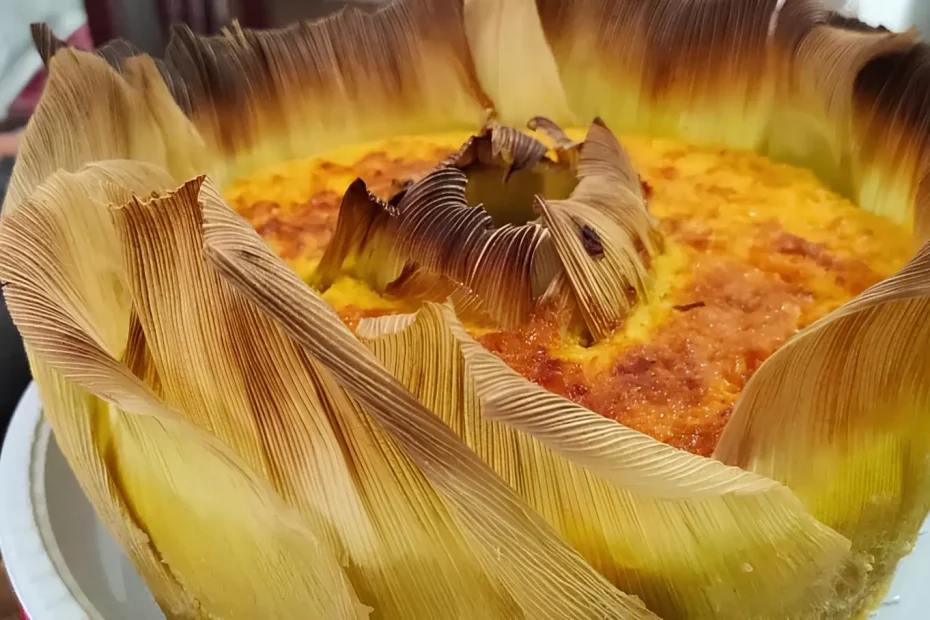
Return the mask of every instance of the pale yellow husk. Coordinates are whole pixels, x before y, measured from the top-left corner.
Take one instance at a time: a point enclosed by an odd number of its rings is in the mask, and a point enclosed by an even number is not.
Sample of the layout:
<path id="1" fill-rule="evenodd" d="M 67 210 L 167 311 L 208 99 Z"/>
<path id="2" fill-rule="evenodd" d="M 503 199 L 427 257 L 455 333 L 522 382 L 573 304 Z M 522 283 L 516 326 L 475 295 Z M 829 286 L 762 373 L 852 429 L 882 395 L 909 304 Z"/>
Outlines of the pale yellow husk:
<path id="1" fill-rule="evenodd" d="M 927 350 L 929 252 L 923 251 L 900 273 L 806 330 L 762 366 L 740 400 L 715 456 L 727 465 L 674 450 L 529 384 L 468 338 L 448 307 L 427 306 L 418 314 L 363 325 L 368 347 L 225 206 L 207 172 L 223 182 L 267 163 L 392 134 L 481 127 L 488 113 L 519 127 L 537 113 L 565 123 L 601 115 L 614 130 L 639 130 L 728 146 L 757 148 L 810 165 L 870 208 L 927 235 L 925 132 L 855 79 L 875 57 L 914 49 L 912 35 L 849 34 L 802 1 L 738 0 L 678 4 L 627 0 L 450 1 L 407 0 L 369 17 L 352 11 L 320 24 L 261 34 L 232 29 L 219 39 L 176 38 L 162 67 L 143 57 L 120 60 L 121 74 L 93 55 L 63 49 L 52 58 L 47 90 L 24 136 L 0 225 L 0 276 L 9 308 L 26 342 L 48 421 L 83 488 L 170 618 L 532 618 L 847 617 L 881 590 L 930 507 Z M 787 141 L 774 141 L 797 116 L 807 123 Z M 572 276 L 563 272 L 552 286 L 565 290 Z M 516 16 L 519 36 L 500 35 Z"/>

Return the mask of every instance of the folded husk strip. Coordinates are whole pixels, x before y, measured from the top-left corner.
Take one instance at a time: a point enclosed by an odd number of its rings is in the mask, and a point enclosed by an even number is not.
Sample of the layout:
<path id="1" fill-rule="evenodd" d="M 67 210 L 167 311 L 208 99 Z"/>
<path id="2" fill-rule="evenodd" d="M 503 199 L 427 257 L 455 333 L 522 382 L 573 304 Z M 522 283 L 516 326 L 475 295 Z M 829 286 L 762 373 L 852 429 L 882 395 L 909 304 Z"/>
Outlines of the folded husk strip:
<path id="1" fill-rule="evenodd" d="M 546 117 L 542 116 L 532 116 L 527 123 L 529 129 L 535 131 L 540 131 L 547 135 L 553 143 L 556 150 L 566 151 L 574 148 L 579 145 L 569 138 L 558 124 Z"/>
<path id="2" fill-rule="evenodd" d="M 208 261 L 220 274 L 280 326 L 290 337 L 329 370 L 344 389 L 393 437 L 424 474 L 471 543 L 481 561 L 529 617 L 654 617 L 636 600 L 610 587 L 556 537 L 546 524 L 433 413 L 426 408 L 346 329 L 332 308 L 276 257 L 250 227 L 219 200 L 204 201 L 204 247 Z M 562 581 L 558 590 L 551 590 L 556 581 Z"/>
<path id="3" fill-rule="evenodd" d="M 601 572 L 622 589 L 638 595 L 663 618 L 840 617 L 856 604 L 857 587 L 862 587 L 864 562 L 848 552 L 848 542 L 813 519 L 788 489 L 769 480 L 670 447 L 606 419 L 523 379 L 468 336 L 449 307 L 426 305 L 413 320 L 364 319 L 356 330 L 386 367 L 451 428 Z M 741 524 L 736 528 L 722 526 L 735 518 Z"/>
<path id="4" fill-rule="evenodd" d="M 475 297 L 483 312 L 503 326 L 517 326 L 525 322 L 535 306 L 535 293 L 552 276 L 546 272 L 552 265 L 549 232 L 540 226 L 533 224 L 495 228 L 490 216 L 483 208 L 468 206 L 465 197 L 466 175 L 456 168 L 440 167 L 406 189 L 394 206 L 369 195 L 357 181 L 346 195 L 331 244 L 326 249 L 313 279 L 316 285 L 325 290 L 350 261 L 353 273 L 381 290 L 387 290 L 407 264 L 459 286 L 466 295 Z"/>
<path id="5" fill-rule="evenodd" d="M 479 85 L 465 35 L 462 2 L 454 0 L 394 0 L 371 12 L 351 5 L 323 19 L 265 31 L 245 30 L 236 24 L 211 37 L 198 36 L 185 26 L 174 26 L 159 70 L 178 104 L 191 119 L 213 156 L 212 172 L 222 183 L 278 161 L 309 156 L 343 144 L 405 134 L 456 129 L 471 130 L 483 125 L 493 106 Z M 120 71 L 135 48 L 122 42 L 105 45 L 97 51 Z M 47 57 L 62 46 L 45 27 L 35 32 L 40 51 Z"/>
<path id="6" fill-rule="evenodd" d="M 225 178 L 244 174 L 260 165 L 306 156 L 349 142 L 360 142 L 392 135 L 477 128 L 485 119 L 492 105 L 478 84 L 464 32 L 462 3 L 454 0 L 409 0 L 386 3 L 373 12 L 350 6 L 324 19 L 267 31 L 252 31 L 234 28 L 216 37 L 199 38 L 186 29 L 176 29 L 164 59 L 189 92 L 192 119 L 210 145 L 235 162 Z"/>
<path id="7" fill-rule="evenodd" d="M 475 60 L 476 73 L 482 87 L 493 102 L 497 119 L 509 126 L 520 127 L 533 116 L 541 115 L 565 126 L 570 126 L 591 117 L 578 116 L 570 107 L 565 95 L 557 66 L 551 54 L 538 52 L 547 48 L 538 13 L 532 2 L 517 2 L 510 0 L 467 0 L 464 12 L 466 31 L 470 51 Z"/>
<path id="8" fill-rule="evenodd" d="M 609 113 L 604 116 L 617 128 L 675 135 L 689 140 L 735 146 L 763 144 L 767 134 L 759 128 L 766 113 L 765 92 L 779 96 L 755 51 L 762 31 L 778 23 L 777 7 L 790 16 L 790 3 L 758 2 L 767 19 L 744 19 L 752 3 L 714 3 L 713 9 L 698 5 L 642 3 L 643 19 L 638 22 L 606 19 L 622 2 L 539 3 L 540 16 L 549 50 L 524 46 L 521 58 L 533 57 L 539 50 L 559 67 L 566 93 L 578 87 L 569 97 L 582 119 L 610 106 L 612 94 L 628 92 L 613 72 L 601 70 L 619 57 L 615 54 L 592 53 L 591 48 L 640 38 L 623 36 L 625 27 L 640 31 L 645 38 L 664 41 L 664 67 L 676 67 L 675 71 L 653 71 L 651 60 L 635 70 L 651 72 L 650 84 L 673 84 L 700 84 L 698 89 L 657 88 L 635 102 L 637 115 L 624 115 L 621 106 L 615 120 Z M 853 79 L 853 169 L 857 177 L 852 185 L 861 204 L 874 211 L 913 221 L 916 236 L 926 238 L 927 101 L 927 46 L 920 44 L 907 51 L 894 52 L 869 60 Z M 166 161 L 159 143 L 177 146 L 177 139 L 166 140 L 164 132 L 189 125 L 185 123 L 132 120 L 128 133 L 113 118 L 135 119 L 133 112 L 153 107 L 158 114 L 180 115 L 180 109 L 163 105 L 161 98 L 129 92 L 125 83 L 91 71 L 86 60 L 64 72 L 69 52 L 59 52 L 53 60 L 48 93 L 64 93 L 63 100 L 85 101 L 93 92 L 116 105 L 62 106 L 52 114 L 46 102 L 56 95 L 47 94 L 24 137 L 22 156 L 14 175 L 4 214 L 4 220 L 44 178 L 59 167 L 73 171 L 91 160 L 130 156 L 175 167 L 175 160 Z M 395 132 L 380 126 L 374 130 L 366 121 L 350 122 L 343 141 L 338 130 L 320 132 L 321 147 Z M 746 72 L 710 80 L 696 79 L 687 62 L 694 58 L 713 71 L 723 53 Z M 63 416 L 82 409 L 80 388 L 54 407 Z M 312 145 L 305 151 L 269 148 L 255 162 L 316 152 Z M 194 108 L 177 94 L 187 92 L 181 79 L 169 75 L 167 92 L 173 93 L 184 111 Z M 475 45 L 479 38 L 469 31 L 479 75 L 485 75 L 487 59 Z M 730 100 L 726 105 L 704 105 L 700 99 L 709 92 Z M 320 128 L 315 125 L 312 130 L 296 133 L 295 140 L 306 147 Z M 41 366 L 36 379 L 50 386 L 60 379 Z M 95 461 L 72 451 L 68 461 L 93 466 Z M 195 164 L 195 169 L 176 173 L 177 178 L 189 178 L 205 169 Z M 273 103 L 286 91 L 262 91 L 261 95 Z M 682 103 L 677 93 L 693 93 L 697 102 Z M 219 142 L 210 134 L 205 142 L 215 154 Z M 481 12 L 482 0 L 472 0 L 467 10 Z M 234 140 L 237 149 L 252 149 L 247 139 Z M 195 54 L 190 64 L 207 66 L 210 62 Z M 223 131 L 236 132 L 236 124 L 224 121 Z M 352 115 L 338 106 L 334 111 L 341 119 Z M 535 108 L 533 114 L 543 112 L 561 121 L 559 114 Z M 104 115 L 88 123 L 86 111 Z M 837 506 L 855 505 L 861 498 L 838 502 Z M 791 130 L 783 126 L 770 128 L 768 134 Z M 531 75 L 523 63 L 515 74 Z M 685 120 L 681 124 L 664 122 L 674 116 Z M 122 58 L 122 67 L 132 67 L 132 59 Z M 328 75 L 334 78 L 347 68 L 340 67 Z M 830 25 L 845 28 L 849 26 L 831 19 Z M 165 86 L 152 78 L 148 87 Z M 504 6 L 508 10 L 519 10 L 515 2 Z M 647 20 L 650 12 L 664 22 Z M 572 38 L 587 45 L 567 45 Z M 188 152 L 183 149 L 172 148 L 175 155 Z M 469 24 L 486 22 L 469 17 Z M 279 139 L 273 131 L 267 142 Z M 709 35 L 726 33 L 714 41 Z M 598 97 L 599 88 L 610 97 Z M 201 110 L 211 107 L 201 100 Z M 681 115 L 684 106 L 693 112 Z M 200 93 L 205 100 L 214 94 Z"/>
<path id="9" fill-rule="evenodd" d="M 607 337 L 624 319 L 635 302 L 647 297 L 649 260 L 661 249 L 661 239 L 654 220 L 648 213 L 638 177 L 622 147 L 607 127 L 598 119 L 591 125 L 581 150 L 578 166 L 579 183 L 567 200 L 537 200 L 543 220 L 550 231 L 564 271 L 575 294 L 580 311 L 592 335 L 598 340 Z"/>
<path id="10" fill-rule="evenodd" d="M 341 274 L 349 273 L 373 286 L 377 290 L 382 291 L 401 276 L 406 263 L 403 256 L 394 250 L 398 226 L 396 206 L 382 201 L 368 191 L 364 181 L 357 179 L 347 189 L 342 198 L 335 231 L 312 277 L 312 281 L 317 288 L 326 291 Z"/>
<path id="11" fill-rule="evenodd" d="M 358 618 L 362 609 L 334 554 L 314 528 L 281 501 L 261 473 L 250 466 L 252 450 L 234 450 L 217 436 L 242 437 L 238 430 L 229 428 L 220 412 L 202 407 L 180 411 L 164 368 L 152 363 L 153 331 L 145 332 L 124 266 L 125 252 L 139 249 L 120 238 L 120 220 L 109 213 L 109 205 L 134 191 L 144 195 L 173 182 L 165 172 L 142 163 L 114 161 L 73 174 L 54 174 L 4 220 L 0 241 L 4 258 L 1 272 L 8 306 L 28 346 L 45 413 L 82 486 L 112 533 L 130 554 L 168 616 L 180 618 L 297 616 L 311 608 L 331 618 Z M 226 558 L 204 572 L 202 557 Z M 204 418 L 220 422 L 212 430 Z"/>
<path id="12" fill-rule="evenodd" d="M 859 72 L 854 83 L 855 158 L 856 196 L 858 203 L 876 213 L 887 214 L 894 219 L 912 224 L 915 237 L 922 242 L 930 240 L 930 184 L 927 179 L 930 172 L 930 116 L 927 111 L 930 100 L 930 45 L 920 43 L 907 52 L 891 53 L 875 59 Z"/>
<path id="13" fill-rule="evenodd" d="M 388 618 L 478 615 L 486 618 L 653 617 L 640 603 L 611 586 L 550 530 L 505 484 L 375 362 L 324 301 L 306 288 L 314 303 L 300 313 L 317 331 L 308 355 L 214 270 L 214 265 L 250 293 L 279 281 L 243 279 L 239 269 L 260 267 L 267 246 L 223 203 L 212 184 L 199 177 L 168 194 L 114 208 L 98 195 L 96 167 L 75 176 L 72 200 L 61 200 L 54 175 L 29 200 L 6 219 L 0 241 L 6 255 L 2 273 L 9 303 L 39 369 L 54 369 L 109 412 L 92 432 L 79 433 L 79 410 L 63 407 L 62 438 L 97 456 L 95 469 L 80 471 L 85 487 L 97 491 L 102 508 L 126 506 L 130 521 L 144 532 L 151 556 L 133 555 L 147 577 L 160 567 L 171 575 L 155 592 L 170 617 L 362 617 L 370 606 Z M 118 183 L 120 170 L 153 177 L 152 186 L 171 178 L 135 162 L 112 162 L 99 167 Z M 93 304 L 90 297 L 98 291 L 120 290 L 122 303 Z M 42 391 L 52 404 L 68 393 L 45 380 Z M 94 238 L 68 237 L 107 219 Z M 296 276 L 280 263 L 283 278 Z M 119 532 L 126 523 L 107 524 Z"/>
<path id="14" fill-rule="evenodd" d="M 925 246 L 902 270 L 801 332 L 763 363 L 744 389 L 714 453 L 717 459 L 777 479 L 792 488 L 818 519 L 851 539 L 854 548 L 873 557 L 872 594 L 880 594 L 900 558 L 910 551 L 930 507 L 930 354 L 926 345 L 930 338 L 930 246 Z"/>
<path id="15" fill-rule="evenodd" d="M 916 30 L 899 33 L 859 27 L 852 20 L 838 20 L 816 0 L 789 0 L 782 7 L 772 34 L 773 71 L 778 77 L 778 105 L 773 107 L 773 116 L 765 152 L 775 158 L 813 168 L 820 178 L 846 195 L 855 196 L 859 182 L 857 176 L 858 156 L 854 90 L 854 84 L 860 72 L 873 60 L 891 54 L 907 52 L 917 44 Z M 902 212 L 888 210 L 889 202 L 878 203 L 860 200 L 859 205 L 877 211 L 896 222 L 909 226 L 913 215 L 906 209 Z M 911 201 L 901 201 L 898 206 L 907 206 Z"/>

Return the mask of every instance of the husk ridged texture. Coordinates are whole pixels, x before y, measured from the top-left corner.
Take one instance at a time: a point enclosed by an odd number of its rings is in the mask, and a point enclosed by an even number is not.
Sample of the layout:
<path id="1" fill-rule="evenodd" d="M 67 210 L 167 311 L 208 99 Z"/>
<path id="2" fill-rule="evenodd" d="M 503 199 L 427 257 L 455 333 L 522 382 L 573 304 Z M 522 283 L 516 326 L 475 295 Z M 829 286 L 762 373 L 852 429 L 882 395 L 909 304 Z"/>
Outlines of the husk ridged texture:
<path id="1" fill-rule="evenodd" d="M 888 34 L 836 16 L 809 0 L 579 0 L 398 0 L 373 14 L 349 10 L 320 21 L 262 33 L 233 28 L 206 40 L 177 28 L 163 60 L 152 60 L 119 41 L 90 54 L 67 49 L 42 26 L 34 34 L 51 73 L 45 93 L 25 133 L 0 223 L 0 275 L 7 304 L 24 339 L 49 423 L 79 482 L 170 618 L 846 618 L 874 603 L 930 508 L 930 250 L 925 246 L 901 271 L 800 333 L 762 365 L 744 390 L 712 460 L 675 450 L 529 383 L 469 338 L 458 319 L 465 313 L 517 324 L 537 297 L 567 302 L 595 338 L 607 333 L 631 300 L 611 296 L 602 283 L 619 277 L 647 296 L 649 271 L 626 248 L 637 238 L 655 252 L 638 191 L 609 130 L 644 132 L 764 153 L 812 168 L 863 207 L 908 226 L 921 243 L 929 237 L 930 49 L 911 33 Z M 481 248 L 514 249 L 520 268 L 469 281 L 474 268 L 443 256 L 403 284 L 424 300 L 449 297 L 455 305 L 426 303 L 418 313 L 364 321 L 353 335 L 317 293 L 298 278 L 223 201 L 217 188 L 256 167 L 386 136 L 495 126 L 523 127 L 536 114 L 544 126 L 595 123 L 577 161 L 579 184 L 570 198 L 538 205 L 545 228 L 508 232 L 516 241 L 480 238 Z M 559 225 L 579 216 L 616 232 L 602 237 L 611 261 L 590 266 Z M 385 221 L 383 245 L 412 218 L 395 220 L 361 186 L 350 188 L 344 212 L 367 223 Z M 459 205 L 463 175 L 449 168 L 419 188 Z M 403 265 L 400 258 L 367 274 L 387 285 Z M 605 193 L 626 197 L 618 208 L 588 212 Z M 597 148 L 615 159 L 613 169 L 590 165 Z M 523 301 L 510 311 L 498 298 L 512 287 Z M 405 251 L 429 255 L 415 234 Z"/>

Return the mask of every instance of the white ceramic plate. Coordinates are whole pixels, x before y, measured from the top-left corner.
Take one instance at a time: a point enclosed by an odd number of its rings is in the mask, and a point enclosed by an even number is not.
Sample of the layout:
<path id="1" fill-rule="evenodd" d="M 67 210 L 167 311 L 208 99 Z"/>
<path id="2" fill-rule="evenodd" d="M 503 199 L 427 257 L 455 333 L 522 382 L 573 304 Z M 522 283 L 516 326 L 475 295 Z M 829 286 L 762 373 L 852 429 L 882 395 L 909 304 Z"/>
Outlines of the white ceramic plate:
<path id="1" fill-rule="evenodd" d="M 80 620 L 88 618 L 106 620 L 156 620 L 165 618 L 128 559 L 105 529 L 80 489 L 41 415 L 41 404 L 33 384 L 25 393 L 10 425 L 0 458 L 0 548 L 16 592 L 31 620 Z M 930 519 L 923 529 L 914 552 L 902 561 L 888 596 L 881 608 L 872 614 L 872 620 L 913 620 L 927 617 L 930 604 Z"/>

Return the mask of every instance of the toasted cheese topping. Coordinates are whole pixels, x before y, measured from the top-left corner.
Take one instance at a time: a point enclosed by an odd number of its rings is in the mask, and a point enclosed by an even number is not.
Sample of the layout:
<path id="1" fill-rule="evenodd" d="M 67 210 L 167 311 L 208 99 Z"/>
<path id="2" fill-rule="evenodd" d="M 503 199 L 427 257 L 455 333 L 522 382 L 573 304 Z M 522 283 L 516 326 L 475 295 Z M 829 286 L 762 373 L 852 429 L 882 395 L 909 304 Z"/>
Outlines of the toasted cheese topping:
<path id="1" fill-rule="evenodd" d="M 754 153 L 700 148 L 671 140 L 637 137 L 621 139 L 649 191 L 649 207 L 666 239 L 666 250 L 654 261 L 651 293 L 610 337 L 590 346 L 564 336 L 559 315 L 542 310 L 521 330 L 501 331 L 471 329 L 479 341 L 527 378 L 622 423 L 678 447 L 700 454 L 710 454 L 745 383 L 762 362 L 798 331 L 899 269 L 917 248 L 908 230 L 863 210 L 823 186 L 811 172 L 774 162 Z M 303 277 L 308 279 L 333 233 L 342 193 L 356 177 L 362 177 L 377 196 L 388 197 L 398 181 L 422 175 L 465 140 L 465 133 L 390 140 L 350 147 L 315 158 L 283 164 L 232 184 L 226 198 L 249 220 L 276 251 Z M 415 310 L 405 300 L 386 299 L 361 282 L 346 275 L 323 294 L 351 327 L 362 317 Z M 576 139 L 584 138 L 581 130 L 569 134 Z"/>

